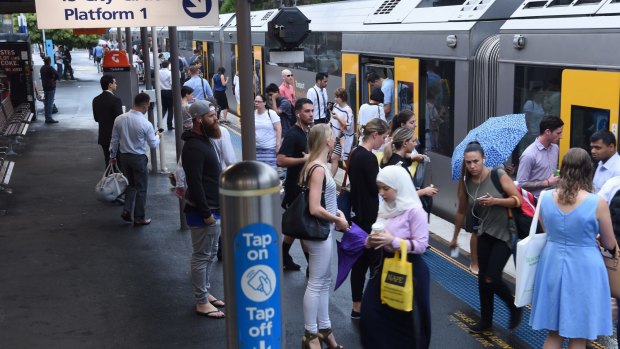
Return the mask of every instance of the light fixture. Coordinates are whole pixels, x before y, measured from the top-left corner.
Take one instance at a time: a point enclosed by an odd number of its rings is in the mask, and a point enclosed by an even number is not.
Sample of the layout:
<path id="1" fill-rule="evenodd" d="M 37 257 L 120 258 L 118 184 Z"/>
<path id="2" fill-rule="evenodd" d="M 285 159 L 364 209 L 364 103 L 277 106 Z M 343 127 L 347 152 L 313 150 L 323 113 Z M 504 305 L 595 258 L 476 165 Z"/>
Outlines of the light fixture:
<path id="1" fill-rule="evenodd" d="M 446 38 L 446 42 L 447 46 L 451 48 L 455 48 L 457 45 L 457 36 L 455 35 L 448 35 Z"/>
<path id="2" fill-rule="evenodd" d="M 513 38 L 513 46 L 517 49 L 523 49 L 525 46 L 526 40 L 525 36 L 520 34 L 516 34 Z"/>

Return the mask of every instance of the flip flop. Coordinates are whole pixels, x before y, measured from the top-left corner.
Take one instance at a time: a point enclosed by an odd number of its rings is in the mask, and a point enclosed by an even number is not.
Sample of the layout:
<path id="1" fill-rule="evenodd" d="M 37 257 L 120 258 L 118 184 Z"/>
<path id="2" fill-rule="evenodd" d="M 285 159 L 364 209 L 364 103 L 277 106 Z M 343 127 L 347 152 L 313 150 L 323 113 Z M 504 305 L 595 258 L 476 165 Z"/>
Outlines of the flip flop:
<path id="1" fill-rule="evenodd" d="M 221 319 L 225 318 L 225 314 L 219 310 L 213 310 L 215 311 L 206 312 L 206 313 L 198 311 L 196 311 L 196 313 L 197 315 L 213 319 Z M 222 316 L 212 315 L 216 313 L 220 313 L 223 315 L 220 315 Z"/>
<path id="2" fill-rule="evenodd" d="M 221 300 L 217 299 L 215 299 L 211 301 L 208 301 L 214 306 L 218 308 L 222 308 L 225 307 L 225 302 Z"/>

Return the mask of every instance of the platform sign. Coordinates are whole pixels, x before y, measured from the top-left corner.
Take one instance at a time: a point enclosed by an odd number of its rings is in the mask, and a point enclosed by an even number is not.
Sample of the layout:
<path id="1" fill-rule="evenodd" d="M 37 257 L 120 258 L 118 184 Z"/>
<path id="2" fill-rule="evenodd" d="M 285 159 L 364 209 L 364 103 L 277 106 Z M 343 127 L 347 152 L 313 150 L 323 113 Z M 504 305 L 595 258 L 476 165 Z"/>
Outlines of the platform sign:
<path id="1" fill-rule="evenodd" d="M 235 277 L 237 330 L 238 348 L 251 349 L 282 349 L 281 302 L 279 272 L 279 261 L 277 231 L 271 226 L 266 224 L 258 223 L 246 226 L 237 233 L 234 242 Z"/>
<path id="2" fill-rule="evenodd" d="M 218 0 L 36 0 L 36 12 L 41 15 L 37 16 L 38 29 L 85 28 L 136 27 L 165 26 L 219 26 Z"/>

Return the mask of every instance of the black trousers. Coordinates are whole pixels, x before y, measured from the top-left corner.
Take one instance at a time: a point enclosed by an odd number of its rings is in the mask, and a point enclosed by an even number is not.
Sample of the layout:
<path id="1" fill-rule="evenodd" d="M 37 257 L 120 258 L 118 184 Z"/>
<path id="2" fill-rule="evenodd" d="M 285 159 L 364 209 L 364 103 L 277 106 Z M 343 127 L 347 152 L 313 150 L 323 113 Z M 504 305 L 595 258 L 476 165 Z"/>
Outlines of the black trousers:
<path id="1" fill-rule="evenodd" d="M 478 250 L 479 272 L 478 280 L 480 301 L 481 321 L 486 324 L 491 325 L 493 319 L 494 301 L 493 297 L 495 293 L 506 305 L 512 311 L 516 310 L 514 303 L 514 298 L 510 289 L 502 277 L 504 267 L 511 255 L 512 251 L 506 242 L 498 239 L 490 235 L 484 233 L 478 237 Z M 490 282 L 486 281 L 490 278 Z"/>
<path id="2" fill-rule="evenodd" d="M 70 77 L 70 79 L 74 79 L 74 72 L 70 63 L 66 62 L 65 65 L 63 75 L 64 75 L 63 78 L 67 79 L 67 77 Z"/>
<path id="3" fill-rule="evenodd" d="M 162 104 L 162 117 L 167 117 L 167 125 L 168 129 L 173 129 L 173 96 L 171 90 L 161 90 Z"/>

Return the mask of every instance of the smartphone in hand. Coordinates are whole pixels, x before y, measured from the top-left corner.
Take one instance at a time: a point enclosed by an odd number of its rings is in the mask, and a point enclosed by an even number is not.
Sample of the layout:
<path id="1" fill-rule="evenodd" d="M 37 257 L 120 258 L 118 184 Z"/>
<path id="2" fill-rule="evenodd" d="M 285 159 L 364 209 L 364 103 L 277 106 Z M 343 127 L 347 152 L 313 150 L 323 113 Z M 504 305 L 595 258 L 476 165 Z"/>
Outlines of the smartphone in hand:
<path id="1" fill-rule="evenodd" d="M 164 129 L 163 128 L 159 128 L 157 131 L 157 132 L 162 133 L 164 132 Z"/>

